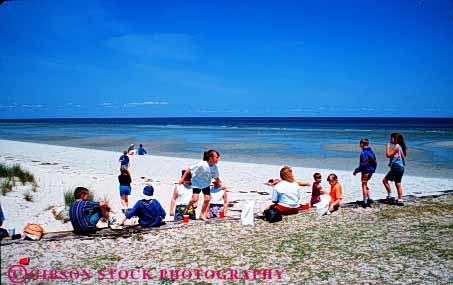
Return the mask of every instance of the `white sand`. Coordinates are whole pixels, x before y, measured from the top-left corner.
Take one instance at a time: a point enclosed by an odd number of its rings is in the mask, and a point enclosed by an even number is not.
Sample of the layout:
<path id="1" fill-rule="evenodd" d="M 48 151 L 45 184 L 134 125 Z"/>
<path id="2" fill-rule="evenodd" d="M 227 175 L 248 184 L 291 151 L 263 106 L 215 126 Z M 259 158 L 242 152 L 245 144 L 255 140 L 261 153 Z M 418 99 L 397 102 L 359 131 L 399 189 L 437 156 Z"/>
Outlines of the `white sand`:
<path id="1" fill-rule="evenodd" d="M 74 190 L 76 186 L 84 186 L 95 192 L 96 197 L 107 197 L 121 219 L 118 185 L 119 164 L 118 159 L 121 153 L 115 152 L 40 144 L 0 140 L 0 162 L 11 164 L 17 163 L 34 174 L 39 186 L 38 191 L 33 194 L 33 202 L 24 201 L 23 195 L 32 187 L 18 184 L 14 191 L 0 197 L 6 220 L 3 227 L 15 227 L 17 232 L 28 222 L 35 222 L 44 226 L 47 232 L 73 229 L 70 223 L 64 224 L 54 219 L 49 206 L 64 206 L 63 192 Z M 182 170 L 199 161 L 191 159 L 148 155 L 146 156 L 131 156 L 132 192 L 130 199 L 130 208 L 140 197 L 147 178 L 158 182 L 151 182 L 155 189 L 155 198 L 159 200 L 167 212 L 167 219 L 173 219 L 168 216 L 171 197 L 175 181 L 177 181 Z M 270 196 L 264 196 L 249 191 L 262 191 L 271 192 L 272 188 L 263 184 L 267 179 L 278 176 L 281 165 L 268 165 L 220 161 L 218 165 L 222 180 L 230 188 L 229 199 L 239 201 L 232 209 L 240 209 L 243 201 L 252 199 L 256 201 L 255 207 L 257 211 L 270 202 Z M 336 173 L 343 187 L 344 203 L 361 199 L 360 174 L 353 177 L 352 172 L 323 169 L 303 168 L 294 166 L 293 169 L 296 179 L 312 182 L 312 174 L 319 171 L 323 176 L 323 187 L 329 187 L 325 180 L 329 173 Z M 417 196 L 430 195 L 440 191 L 453 189 L 453 179 L 446 179 L 403 176 L 404 195 L 413 194 Z M 383 174 L 375 174 L 369 184 L 374 199 L 385 197 L 385 190 L 381 182 Z M 309 202 L 311 187 L 305 187 L 305 200 Z M 239 215 L 239 211 L 231 211 L 230 215 Z M 54 165 L 44 165 L 40 163 L 50 163 Z"/>

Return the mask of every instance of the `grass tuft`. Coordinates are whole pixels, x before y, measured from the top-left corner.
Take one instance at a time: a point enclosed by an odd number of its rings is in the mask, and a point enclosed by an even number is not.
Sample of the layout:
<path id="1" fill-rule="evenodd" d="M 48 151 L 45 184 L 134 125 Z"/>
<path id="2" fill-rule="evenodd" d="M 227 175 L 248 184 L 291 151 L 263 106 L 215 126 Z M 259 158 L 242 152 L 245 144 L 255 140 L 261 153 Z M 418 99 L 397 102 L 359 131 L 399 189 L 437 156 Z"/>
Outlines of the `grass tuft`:
<path id="1" fill-rule="evenodd" d="M 33 202 L 33 197 L 31 192 L 30 191 L 26 191 L 28 192 L 24 193 L 24 199 L 29 202 Z"/>
<path id="2" fill-rule="evenodd" d="M 7 178 L 0 184 L 0 187 L 2 195 L 6 195 L 7 193 L 12 191 L 13 185 L 11 181 L 11 179 Z"/>
<path id="3" fill-rule="evenodd" d="M 66 209 L 70 209 L 68 208 L 75 202 L 74 191 L 70 189 L 69 189 L 65 191 L 64 192 L 64 204 Z M 86 200 L 90 201 L 94 201 L 94 193 L 91 191 L 89 191 L 88 199 Z"/>
<path id="4" fill-rule="evenodd" d="M 2 183 L 1 189 L 4 196 L 8 192 L 12 191 L 12 188 L 16 186 L 16 178 L 23 186 L 30 182 L 32 185 L 32 191 L 36 193 L 38 185 L 37 186 L 35 176 L 28 171 L 23 169 L 19 164 L 15 164 L 12 166 L 8 166 L 0 162 L 0 178 L 6 178 L 7 183 Z"/>

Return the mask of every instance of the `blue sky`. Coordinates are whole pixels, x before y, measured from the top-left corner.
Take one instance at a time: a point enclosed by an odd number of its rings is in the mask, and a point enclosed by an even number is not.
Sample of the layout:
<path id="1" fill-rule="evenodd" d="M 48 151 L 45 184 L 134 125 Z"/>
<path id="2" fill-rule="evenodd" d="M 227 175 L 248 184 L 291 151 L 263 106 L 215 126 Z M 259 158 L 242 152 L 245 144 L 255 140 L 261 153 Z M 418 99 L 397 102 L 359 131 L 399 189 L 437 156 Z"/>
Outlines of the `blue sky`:
<path id="1" fill-rule="evenodd" d="M 0 118 L 107 117 L 239 116 L 394 116 L 453 117 L 453 111 L 453 22 L 453 0 L 399 1 L 171 1 L 111 1 L 23 0 L 3 3 L 0 7 Z"/>

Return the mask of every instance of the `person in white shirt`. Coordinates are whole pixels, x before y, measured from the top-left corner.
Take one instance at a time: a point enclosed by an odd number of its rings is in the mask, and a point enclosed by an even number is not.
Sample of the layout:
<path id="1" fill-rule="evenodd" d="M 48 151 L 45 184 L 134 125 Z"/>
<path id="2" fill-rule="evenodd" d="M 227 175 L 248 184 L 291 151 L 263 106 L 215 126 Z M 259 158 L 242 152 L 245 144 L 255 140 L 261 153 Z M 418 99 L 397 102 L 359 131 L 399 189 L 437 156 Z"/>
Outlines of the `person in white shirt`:
<path id="1" fill-rule="evenodd" d="M 171 202 L 170 207 L 170 216 L 174 216 L 174 221 L 182 220 L 184 212 L 187 206 L 192 198 L 193 189 L 191 180 L 192 176 L 190 172 L 187 176 L 186 174 L 184 181 L 180 185 L 179 183 L 175 185 Z M 187 214 L 188 214 L 190 219 L 194 220 L 196 219 L 195 214 L 193 207 L 188 210 Z M 187 170 L 182 170 L 182 176 L 186 171 Z"/>
<path id="2" fill-rule="evenodd" d="M 280 212 L 280 214 L 285 215 L 295 214 L 302 210 L 302 186 L 310 186 L 310 182 L 295 181 L 292 170 L 289 166 L 284 166 L 280 171 L 280 179 L 272 179 L 272 183 L 275 183 L 273 188 L 272 199 L 273 204 L 272 204 L 266 209 L 273 208 Z"/>
<path id="3" fill-rule="evenodd" d="M 217 164 L 221 155 L 215 150 L 211 150 L 204 152 L 203 161 L 200 162 L 186 169 L 179 182 L 179 184 L 182 184 L 186 176 L 190 173 L 192 174 L 192 179 L 193 193 L 192 198 L 185 210 L 185 215 L 192 205 L 197 204 L 199 197 L 200 192 L 203 192 L 204 196 L 204 199 L 200 215 L 200 219 L 207 221 L 208 207 L 210 200 L 210 186 L 212 179 L 215 179 L 217 183 L 221 185 L 221 181 L 219 177 L 219 172 Z"/>
<path id="4" fill-rule="evenodd" d="M 228 207 L 228 200 L 226 188 L 215 181 L 211 187 L 210 192 L 210 201 L 208 213 L 208 217 L 210 218 L 214 218 L 221 217 L 219 213 L 223 211 L 225 215 Z"/>

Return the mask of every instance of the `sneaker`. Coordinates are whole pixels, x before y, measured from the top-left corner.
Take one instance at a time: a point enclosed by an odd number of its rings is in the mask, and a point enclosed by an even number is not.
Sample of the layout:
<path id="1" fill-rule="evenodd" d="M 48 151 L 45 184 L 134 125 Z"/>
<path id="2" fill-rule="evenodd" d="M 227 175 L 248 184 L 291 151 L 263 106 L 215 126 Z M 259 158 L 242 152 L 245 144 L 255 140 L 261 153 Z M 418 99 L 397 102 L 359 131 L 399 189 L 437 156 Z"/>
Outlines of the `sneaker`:
<path id="1" fill-rule="evenodd" d="M 374 203 L 374 202 L 375 201 L 370 198 L 368 198 L 368 204 L 370 205 Z"/>
<path id="2" fill-rule="evenodd" d="M 108 221 L 107 222 L 108 226 L 110 226 L 116 223 L 117 221 L 118 220 L 114 217 L 110 217 Z"/>
<path id="3" fill-rule="evenodd" d="M 404 204 L 403 200 L 398 200 L 396 203 L 397 206 L 404 206 Z"/>
<path id="4" fill-rule="evenodd" d="M 396 202 L 394 197 L 387 197 L 384 201 L 384 203 L 390 204 L 392 205 L 396 203 L 394 202 Z"/>

